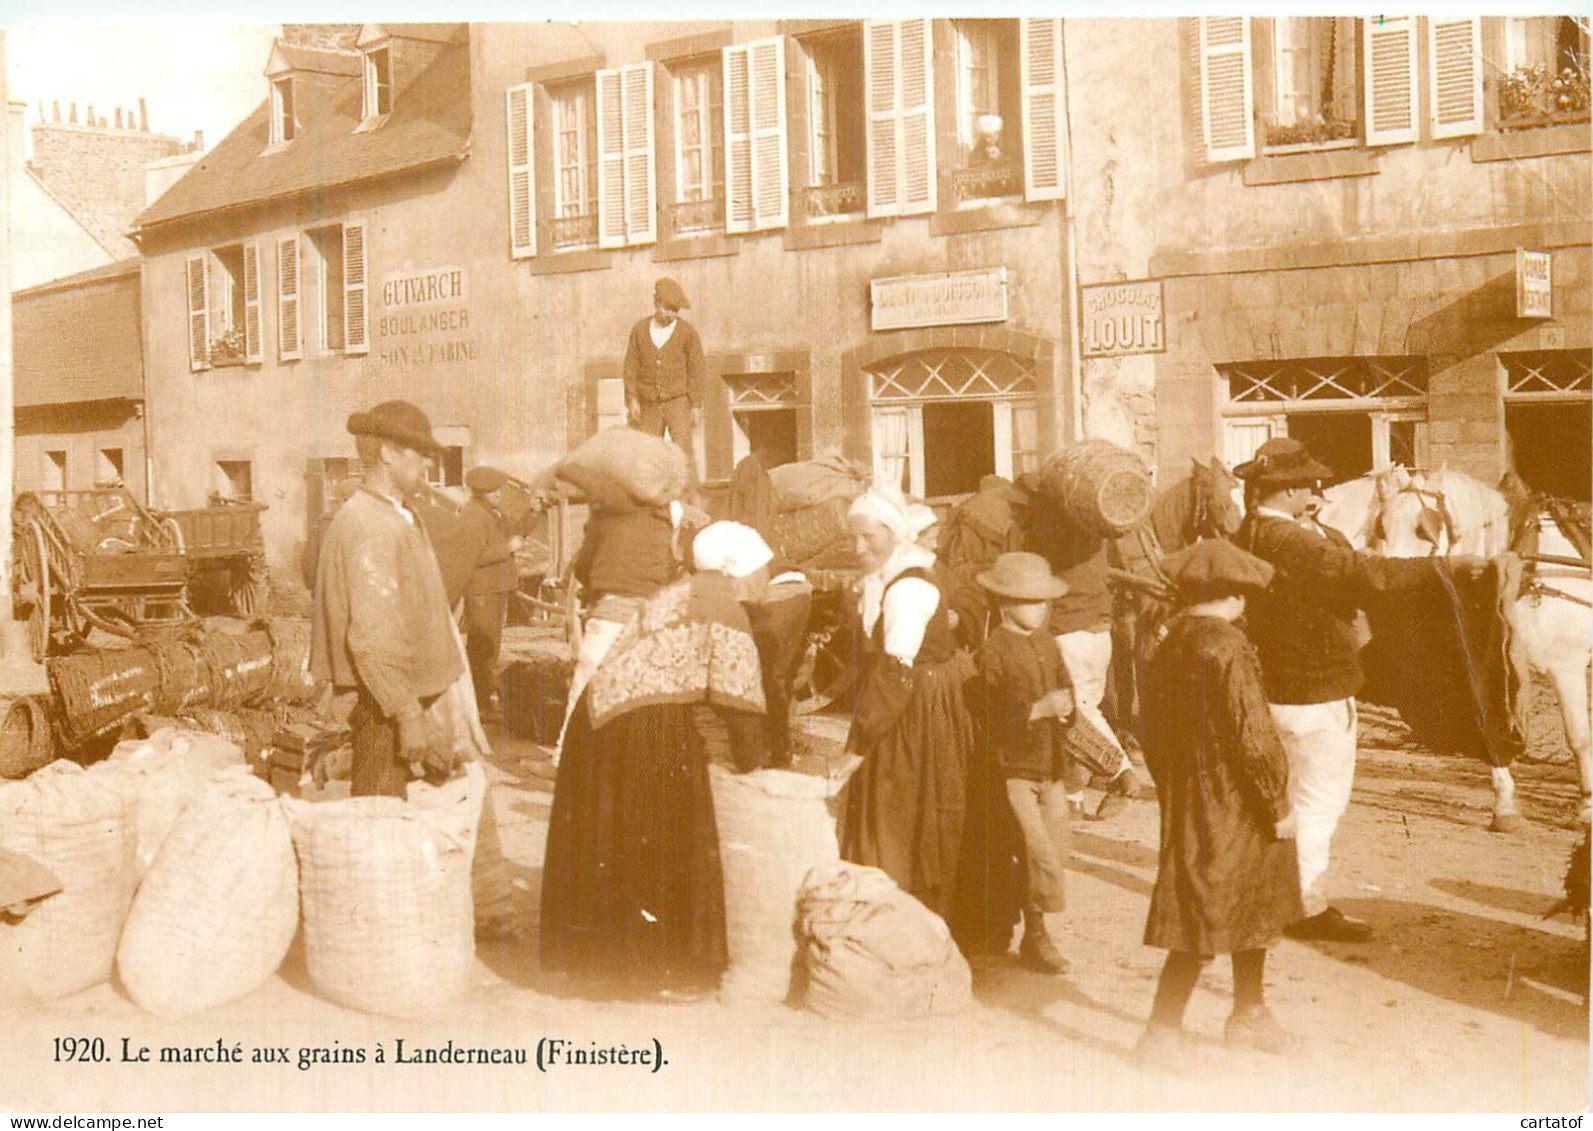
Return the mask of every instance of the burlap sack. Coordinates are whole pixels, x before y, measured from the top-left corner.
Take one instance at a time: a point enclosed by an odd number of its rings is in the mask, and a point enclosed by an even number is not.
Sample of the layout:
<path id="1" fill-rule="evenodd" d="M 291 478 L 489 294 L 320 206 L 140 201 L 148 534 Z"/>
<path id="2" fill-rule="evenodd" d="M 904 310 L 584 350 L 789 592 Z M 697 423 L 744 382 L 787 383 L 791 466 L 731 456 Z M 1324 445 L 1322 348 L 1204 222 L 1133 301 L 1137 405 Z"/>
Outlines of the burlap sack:
<path id="1" fill-rule="evenodd" d="M 685 454 L 672 442 L 627 426 L 621 425 L 604 429 L 591 437 L 563 459 L 557 467 L 560 476 L 582 486 L 581 469 L 590 470 L 614 478 L 636 502 L 660 507 L 681 496 L 688 482 L 688 469 Z"/>
<path id="2" fill-rule="evenodd" d="M 273 789 L 241 765 L 216 773 L 182 810 L 136 895 L 117 950 L 117 970 L 132 999 L 149 1013 L 183 1016 L 229 1002 L 252 992 L 277 970 L 288 950 L 298 924 L 298 873 L 287 818 Z"/>

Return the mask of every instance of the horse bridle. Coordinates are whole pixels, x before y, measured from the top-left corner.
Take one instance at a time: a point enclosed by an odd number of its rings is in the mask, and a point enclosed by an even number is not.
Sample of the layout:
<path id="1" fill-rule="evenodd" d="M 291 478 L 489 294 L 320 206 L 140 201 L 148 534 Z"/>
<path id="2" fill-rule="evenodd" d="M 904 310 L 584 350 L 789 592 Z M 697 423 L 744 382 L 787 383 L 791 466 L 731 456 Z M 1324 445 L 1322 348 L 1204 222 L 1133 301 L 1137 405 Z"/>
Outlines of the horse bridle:
<path id="1" fill-rule="evenodd" d="M 1447 541 L 1446 555 L 1454 552 L 1457 536 L 1456 525 L 1443 489 L 1427 487 L 1412 480 L 1391 494 L 1390 498 L 1405 494 L 1415 495 L 1424 505 L 1425 509 L 1433 511 L 1439 515 L 1443 523 L 1443 532 Z M 1384 507 L 1380 507 L 1377 523 L 1378 532 L 1386 539 L 1387 531 L 1383 524 L 1383 513 Z M 1417 533 L 1421 534 L 1419 527 Z"/>

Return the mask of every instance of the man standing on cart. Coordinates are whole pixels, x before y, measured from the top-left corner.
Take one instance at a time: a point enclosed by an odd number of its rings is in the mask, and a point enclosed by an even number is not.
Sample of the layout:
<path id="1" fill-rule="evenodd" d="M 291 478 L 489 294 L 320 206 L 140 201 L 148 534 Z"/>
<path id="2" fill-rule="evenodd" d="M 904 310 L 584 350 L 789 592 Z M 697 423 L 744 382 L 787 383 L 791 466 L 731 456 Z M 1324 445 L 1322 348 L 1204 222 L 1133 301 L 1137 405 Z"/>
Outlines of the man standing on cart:
<path id="1" fill-rule="evenodd" d="M 706 369 L 700 336 L 694 326 L 678 315 L 691 305 L 679 283 L 665 276 L 655 283 L 655 313 L 635 323 L 629 335 L 623 369 L 624 389 L 629 420 L 632 426 L 656 436 L 666 435 L 686 453 L 690 475 L 696 480 L 694 433 L 701 421 L 701 401 Z"/>

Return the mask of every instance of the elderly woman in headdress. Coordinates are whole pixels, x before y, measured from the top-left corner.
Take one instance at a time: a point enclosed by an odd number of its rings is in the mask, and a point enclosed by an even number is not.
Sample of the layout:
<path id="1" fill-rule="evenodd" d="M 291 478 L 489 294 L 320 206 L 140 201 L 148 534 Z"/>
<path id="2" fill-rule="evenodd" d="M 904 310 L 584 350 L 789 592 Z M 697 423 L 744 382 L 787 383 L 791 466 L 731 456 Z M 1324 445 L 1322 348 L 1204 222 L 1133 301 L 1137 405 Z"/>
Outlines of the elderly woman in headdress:
<path id="1" fill-rule="evenodd" d="M 763 694 L 758 654 L 741 600 L 755 599 L 766 578 L 767 549 L 717 537 L 711 525 L 696 539 L 703 552 L 697 572 L 654 593 L 612 644 L 582 695 L 569 724 L 550 817 L 543 885 L 541 961 L 546 969 L 621 977 L 635 992 L 691 993 L 711 989 L 727 962 L 723 881 L 704 741 L 694 716 L 700 706 L 710 707 L 728 724 L 732 756 L 738 765 L 761 765 Z"/>
<path id="2" fill-rule="evenodd" d="M 955 647 L 947 604 L 934 577 L 935 555 L 916 541 L 934 520 L 929 508 L 909 503 L 889 485 L 877 485 L 853 501 L 848 520 L 864 575 L 860 597 L 862 660 L 849 748 L 864 759 L 849 785 L 842 826 L 841 849 L 844 859 L 881 868 L 905 890 L 948 919 L 952 914 L 963 834 L 969 753 L 974 741 L 962 689 L 974 673 L 971 658 Z"/>

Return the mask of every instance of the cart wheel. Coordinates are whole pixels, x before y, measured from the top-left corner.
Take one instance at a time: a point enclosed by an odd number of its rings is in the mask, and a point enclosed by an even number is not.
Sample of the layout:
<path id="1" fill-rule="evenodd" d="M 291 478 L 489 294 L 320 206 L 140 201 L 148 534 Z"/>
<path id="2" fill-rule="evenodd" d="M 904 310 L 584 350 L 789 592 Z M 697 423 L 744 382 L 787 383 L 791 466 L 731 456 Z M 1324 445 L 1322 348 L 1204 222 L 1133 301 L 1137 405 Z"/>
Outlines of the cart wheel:
<path id="1" fill-rule="evenodd" d="M 28 623 L 30 647 L 35 662 L 43 662 L 49 653 L 51 633 L 52 590 L 43 531 L 36 523 L 30 522 L 17 536 L 16 543 L 18 550 L 18 597 L 30 605 Z"/>
<path id="2" fill-rule="evenodd" d="M 234 612 L 242 619 L 249 619 L 266 614 L 269 600 L 269 572 L 264 558 L 251 556 L 244 568 L 234 567 L 231 600 Z"/>

